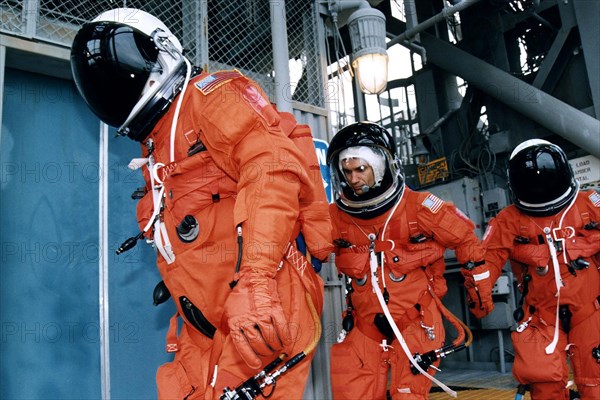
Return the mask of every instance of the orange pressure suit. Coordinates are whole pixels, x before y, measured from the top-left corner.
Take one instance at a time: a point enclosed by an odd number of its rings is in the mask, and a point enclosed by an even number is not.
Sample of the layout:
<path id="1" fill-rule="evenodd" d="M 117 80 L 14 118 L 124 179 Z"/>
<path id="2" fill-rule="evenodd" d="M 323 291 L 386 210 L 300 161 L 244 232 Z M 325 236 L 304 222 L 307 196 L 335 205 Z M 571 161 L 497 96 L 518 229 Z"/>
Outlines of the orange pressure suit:
<path id="1" fill-rule="evenodd" d="M 311 136 L 306 134 L 292 141 L 288 136 L 297 125 L 290 113 L 278 113 L 255 83 L 236 71 L 221 71 L 213 74 L 203 73 L 193 78 L 188 85 L 179 115 L 174 144 L 174 162 L 170 162 L 170 134 L 175 105 L 171 107 L 149 136 L 153 147 L 144 148 L 144 155 L 152 154 L 155 162 L 155 180 L 164 184 L 164 205 L 160 216 L 167 233 L 161 233 L 161 242 L 172 249 L 175 259 L 171 264 L 159 255 L 157 267 L 177 306 L 178 314 L 172 318 L 167 340 L 167 351 L 175 353 L 174 361 L 161 366 L 157 373 L 159 398 L 211 399 L 219 397 L 226 386 L 234 388 L 284 352 L 291 356 L 300 352 L 318 338 L 318 315 L 322 311 L 323 283 L 306 259 L 298 256 L 293 242 L 301 230 L 308 248 L 314 257 L 324 259 L 331 251 L 330 223 L 324 191 L 313 184 L 314 174 L 319 174 L 318 165 L 308 165 L 297 143 L 301 142 L 314 152 Z M 268 290 L 275 289 L 270 283 L 274 278 L 280 303 L 254 305 L 257 310 L 275 311 L 281 306 L 288 326 L 277 326 L 278 332 L 260 332 L 264 335 L 276 335 L 285 345 L 281 352 L 268 349 L 240 357 L 234 340 L 253 340 L 240 334 L 237 327 L 229 334 L 236 305 L 229 297 L 239 289 L 251 292 L 254 281 L 269 284 Z M 301 399 L 312 354 L 278 380 L 273 399 Z M 138 220 L 142 228 L 152 215 L 152 196 L 149 192 L 138 205 Z M 177 228 L 188 215 L 197 221 L 197 236 L 191 240 L 189 235 L 178 236 Z M 185 322 L 177 336 L 177 317 Z M 241 255 L 239 272 L 234 275 L 236 263 Z M 150 184 L 149 171 L 145 170 L 146 181 Z"/>
<path id="2" fill-rule="evenodd" d="M 600 360 L 596 358 L 600 349 L 600 274 L 598 269 L 600 265 L 600 195 L 594 191 L 581 191 L 577 195 L 574 205 L 555 215 L 544 217 L 536 217 L 523 214 L 513 205 L 507 207 L 492 219 L 484 237 L 486 249 L 486 260 L 495 281 L 506 261 L 510 261 L 524 298 L 521 309 L 516 312 L 520 325 L 512 335 L 515 358 L 512 373 L 521 384 L 529 384 L 533 399 L 570 399 L 566 388 L 568 376 L 567 357 L 573 370 L 576 385 L 582 399 L 600 399 Z M 556 276 L 545 227 L 555 245 L 559 272 Z M 548 348 L 555 336 L 556 326 L 558 342 L 554 349 Z M 561 285 L 559 292 L 557 282 Z"/>
<path id="3" fill-rule="evenodd" d="M 386 399 L 388 371 L 391 367 L 390 395 L 395 399 L 426 399 L 432 383 L 426 376 L 412 374 L 410 362 L 392 333 L 377 328 L 385 317 L 372 287 L 369 272 L 369 234 L 376 234 L 375 251 L 383 251 L 385 269 L 381 269 L 380 280 L 381 291 L 389 295 L 388 307 L 411 352 L 423 354 L 443 346 L 445 335 L 441 313 L 438 307 L 435 292 L 443 296 L 446 290 L 443 275 L 445 267 L 443 256 L 446 248 L 455 249 L 459 263 L 483 260 L 483 250 L 473 230 L 474 224 L 450 203 L 446 203 L 426 192 L 415 192 L 406 187 L 398 206 L 370 220 L 354 218 L 341 210 L 334 204 L 330 206 L 334 239 L 342 238 L 353 246 L 337 249 L 335 261 L 338 269 L 352 278 L 352 304 L 354 309 L 355 325 L 343 342 L 333 345 L 331 352 L 331 380 L 334 399 Z M 485 265 L 474 268 L 474 273 L 483 272 Z M 491 296 L 488 287 L 488 295 L 484 299 L 490 307 Z M 393 212 L 385 231 L 383 226 Z M 433 368 L 427 373 L 434 374 Z"/>

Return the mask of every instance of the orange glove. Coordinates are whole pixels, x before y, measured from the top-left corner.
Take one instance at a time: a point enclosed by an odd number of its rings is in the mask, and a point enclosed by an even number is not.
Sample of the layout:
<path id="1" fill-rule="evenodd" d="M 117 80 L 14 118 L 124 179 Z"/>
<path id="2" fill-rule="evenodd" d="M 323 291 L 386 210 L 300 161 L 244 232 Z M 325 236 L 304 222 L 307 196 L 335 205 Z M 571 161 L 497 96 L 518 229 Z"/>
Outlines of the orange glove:
<path id="1" fill-rule="evenodd" d="M 584 236 L 575 236 L 565 240 L 565 247 L 569 258 L 572 260 L 582 257 L 582 258 L 591 257 L 600 252 L 600 231 L 595 231 L 591 232 L 587 231 L 583 231 Z"/>
<path id="2" fill-rule="evenodd" d="M 426 270 L 427 276 L 429 277 L 434 294 L 440 299 L 444 297 L 447 293 L 448 289 L 446 281 L 444 274 L 446 267 L 445 261 L 442 257 L 430 265 Z"/>
<path id="3" fill-rule="evenodd" d="M 364 245 L 359 247 L 354 246 L 345 239 L 340 238 L 334 240 L 335 248 L 335 263 L 339 271 L 352 278 L 357 279 L 362 279 L 367 272 L 369 267 L 368 259 L 369 261 L 368 245 Z"/>
<path id="4" fill-rule="evenodd" d="M 540 244 L 520 243 L 516 243 L 513 248 L 511 254 L 511 258 L 514 260 L 529 266 L 538 267 L 546 266 L 550 261 L 550 254 L 548 246 L 546 243 Z"/>
<path id="5" fill-rule="evenodd" d="M 464 268 L 461 269 L 461 273 L 465 279 L 464 285 L 467 291 L 467 302 L 470 311 L 476 318 L 480 319 L 489 314 L 494 309 L 494 305 L 491 294 L 492 284 L 489 271 L 485 264 L 470 269 Z"/>
<path id="6" fill-rule="evenodd" d="M 278 295 L 276 280 L 255 272 L 249 272 L 242 275 L 230 294 L 225 304 L 224 317 L 230 330 L 234 344 L 241 357 L 250 368 L 259 369 L 264 361 L 270 361 L 281 353 L 291 342 L 291 338 L 285 332 L 287 325 L 287 320 L 285 316 Z"/>
<path id="7" fill-rule="evenodd" d="M 381 251 L 385 252 L 386 260 L 388 264 L 395 273 L 400 274 L 404 274 L 420 267 L 426 267 L 443 258 L 445 248 L 438 243 L 430 240 L 420 243 L 405 243 L 398 241 L 375 241 L 375 252 Z"/>

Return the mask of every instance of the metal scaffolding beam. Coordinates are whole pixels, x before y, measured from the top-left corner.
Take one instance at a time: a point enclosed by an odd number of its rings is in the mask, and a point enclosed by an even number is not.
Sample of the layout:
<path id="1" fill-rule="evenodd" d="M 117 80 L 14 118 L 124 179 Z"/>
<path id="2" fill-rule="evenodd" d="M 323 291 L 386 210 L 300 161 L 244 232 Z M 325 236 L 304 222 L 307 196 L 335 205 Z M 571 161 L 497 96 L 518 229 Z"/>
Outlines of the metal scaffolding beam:
<path id="1" fill-rule="evenodd" d="M 600 157 L 600 121 L 494 66 L 456 47 L 425 32 L 421 32 L 421 44 L 426 50 L 429 62 L 464 79 L 468 83 L 551 131 L 563 137 L 596 157 Z"/>

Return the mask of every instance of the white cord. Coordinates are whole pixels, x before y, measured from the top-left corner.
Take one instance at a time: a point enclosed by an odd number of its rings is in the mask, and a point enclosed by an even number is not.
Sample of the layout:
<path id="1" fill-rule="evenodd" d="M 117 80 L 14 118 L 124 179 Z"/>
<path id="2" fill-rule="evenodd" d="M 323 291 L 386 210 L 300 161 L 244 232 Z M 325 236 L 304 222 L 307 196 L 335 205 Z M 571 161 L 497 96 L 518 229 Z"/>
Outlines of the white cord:
<path id="1" fill-rule="evenodd" d="M 176 109 L 173 118 L 171 126 L 170 139 L 170 162 L 175 162 L 175 136 L 177 125 L 179 115 L 184 96 L 189 82 L 191 77 L 191 65 L 187 58 L 181 55 L 186 65 L 186 75 L 185 80 L 176 105 Z"/>
<path id="2" fill-rule="evenodd" d="M 457 393 L 435 378 L 422 369 L 412 355 L 410 350 L 406 344 L 406 342 L 391 315 L 378 284 L 377 269 L 377 260 L 373 249 L 371 249 L 370 254 L 371 282 L 381 307 L 399 343 L 405 354 L 413 366 L 422 374 L 436 384 L 452 397 L 457 397 Z"/>
<path id="3" fill-rule="evenodd" d="M 575 195 L 568 206 L 563 213 L 559 221 L 559 226 L 551 231 L 550 228 L 545 228 L 544 232 L 546 236 L 546 241 L 549 248 L 553 266 L 555 283 L 557 290 L 556 296 L 555 325 L 553 340 L 545 349 L 546 354 L 552 354 L 554 351 L 558 342 L 559 336 L 559 318 L 560 296 L 560 291 L 564 284 L 562 281 L 560 274 L 560 267 L 554 241 L 561 241 L 563 250 L 563 259 L 566 265 L 568 263 L 566 247 L 566 241 L 564 237 L 556 238 L 556 232 L 562 230 L 562 225 L 565 217 L 572 207 L 576 200 L 579 187 L 579 183 L 577 182 Z"/>
<path id="4" fill-rule="evenodd" d="M 556 240 L 562 241 L 563 253 L 563 259 L 566 265 L 568 263 L 566 247 L 566 242 L 565 238 L 556 239 L 556 233 L 555 235 L 556 230 L 562 230 L 562 225 L 565 217 L 570 210 L 574 204 L 577 198 L 577 194 L 579 190 L 579 183 L 577 180 L 575 191 L 575 195 L 568 206 L 565 211 L 560 218 L 558 227 L 553 230 L 553 235 Z"/>
<path id="5" fill-rule="evenodd" d="M 158 217 L 161 207 L 165 189 L 158 177 L 156 173 L 158 166 L 163 165 L 160 163 L 154 163 L 154 158 L 151 153 L 148 157 L 148 165 L 153 201 L 153 212 L 146 225 L 143 230 L 143 232 L 147 232 L 153 224 L 155 229 L 154 232 L 155 245 L 157 249 L 169 265 L 174 262 L 175 256 L 164 225 Z"/>
<path id="6" fill-rule="evenodd" d="M 559 264 L 556 250 L 553 239 L 550 233 L 550 228 L 545 228 L 544 231 L 546 237 L 546 241 L 549 248 L 550 253 L 553 266 L 554 276 L 555 280 L 555 284 L 557 289 L 556 297 L 555 324 L 554 336 L 552 341 L 545 349 L 546 354 L 552 354 L 554 351 L 558 341 L 559 335 L 559 317 L 560 295 L 560 290 L 564 285 L 561 279 L 560 275 Z"/>
<path id="7" fill-rule="evenodd" d="M 399 343 L 405 354 L 413 366 L 422 374 L 436 384 L 443 390 L 452 397 L 457 397 L 457 393 L 422 369 L 414 358 L 392 316 L 386 303 L 380 288 L 379 287 L 379 281 L 377 271 L 377 260 L 372 243 L 370 253 L 371 282 L 381 307 Z M 404 190 L 390 213 L 384 224 L 381 234 L 380 240 L 385 240 L 385 234 L 388 224 L 401 201 L 403 197 Z M 383 283 L 385 288 L 384 267 L 384 260 L 382 255 L 381 264 L 381 275 L 384 280 Z M 373 242 L 375 238 L 374 235 L 369 239 Z"/>

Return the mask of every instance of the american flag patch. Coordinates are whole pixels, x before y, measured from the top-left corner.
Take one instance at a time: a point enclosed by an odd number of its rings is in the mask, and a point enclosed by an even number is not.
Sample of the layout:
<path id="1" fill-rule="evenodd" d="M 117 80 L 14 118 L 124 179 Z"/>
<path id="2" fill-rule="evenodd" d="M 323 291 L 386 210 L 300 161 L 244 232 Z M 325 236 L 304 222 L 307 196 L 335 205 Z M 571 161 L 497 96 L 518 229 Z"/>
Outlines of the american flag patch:
<path id="1" fill-rule="evenodd" d="M 194 84 L 202 93 L 206 95 L 210 93 L 217 88 L 233 79 L 244 76 L 238 71 L 236 70 L 228 70 L 224 71 L 219 71 L 205 77 L 199 81 Z"/>
<path id="2" fill-rule="evenodd" d="M 423 206 L 427 208 L 434 214 L 435 214 L 440 210 L 444 203 L 443 201 L 434 195 L 433 194 L 429 194 L 429 195 L 422 203 Z"/>
<path id="3" fill-rule="evenodd" d="M 589 198 L 595 207 L 600 207 L 600 194 L 599 194 L 596 192 L 592 192 L 589 196 Z"/>

